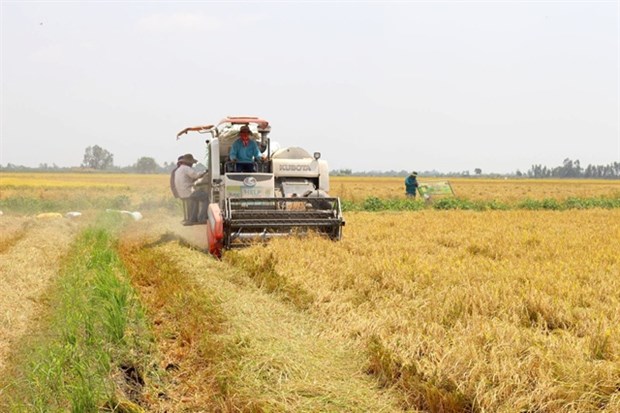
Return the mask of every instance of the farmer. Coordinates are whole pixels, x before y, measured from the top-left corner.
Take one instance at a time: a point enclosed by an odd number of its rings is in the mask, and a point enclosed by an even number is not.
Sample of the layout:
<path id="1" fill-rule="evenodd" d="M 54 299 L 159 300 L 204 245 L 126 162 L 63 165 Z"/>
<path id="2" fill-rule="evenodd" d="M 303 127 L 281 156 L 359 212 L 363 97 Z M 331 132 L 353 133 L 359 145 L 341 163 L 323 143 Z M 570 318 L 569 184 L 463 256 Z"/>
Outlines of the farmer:
<path id="1" fill-rule="evenodd" d="M 171 190 L 175 196 L 183 200 L 187 209 L 187 213 L 183 225 L 192 225 L 205 223 L 207 218 L 208 198 L 208 194 L 202 190 L 193 188 L 195 181 L 202 177 L 205 173 L 199 173 L 191 167 L 198 162 L 191 154 L 186 154 L 178 157 L 177 167 L 172 171 L 171 178 Z"/>
<path id="2" fill-rule="evenodd" d="M 240 127 L 239 138 L 235 141 L 231 147 L 229 155 L 230 160 L 237 163 L 236 164 L 235 172 L 255 172 L 255 168 L 254 161 L 261 159 L 265 159 L 265 155 L 261 154 L 259 147 L 255 140 L 250 139 L 251 132 L 249 126 L 245 125 Z"/>
<path id="3" fill-rule="evenodd" d="M 417 172 L 414 171 L 405 179 L 406 195 L 408 197 L 416 198 L 416 193 L 419 185 L 417 181 Z"/>

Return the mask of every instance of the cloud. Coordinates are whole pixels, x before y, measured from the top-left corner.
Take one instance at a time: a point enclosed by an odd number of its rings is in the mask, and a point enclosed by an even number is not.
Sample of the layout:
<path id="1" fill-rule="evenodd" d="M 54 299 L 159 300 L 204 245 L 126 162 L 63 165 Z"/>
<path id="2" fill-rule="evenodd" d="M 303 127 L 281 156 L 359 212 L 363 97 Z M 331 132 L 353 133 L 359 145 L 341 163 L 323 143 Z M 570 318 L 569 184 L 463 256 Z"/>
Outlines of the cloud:
<path id="1" fill-rule="evenodd" d="M 211 16 L 207 16 L 199 13 L 175 13 L 173 14 L 154 14 L 138 20 L 137 25 L 140 30 L 151 32 L 164 32 L 191 31 L 195 32 L 200 31 L 212 31 L 220 29 L 224 24 L 221 20 Z"/>

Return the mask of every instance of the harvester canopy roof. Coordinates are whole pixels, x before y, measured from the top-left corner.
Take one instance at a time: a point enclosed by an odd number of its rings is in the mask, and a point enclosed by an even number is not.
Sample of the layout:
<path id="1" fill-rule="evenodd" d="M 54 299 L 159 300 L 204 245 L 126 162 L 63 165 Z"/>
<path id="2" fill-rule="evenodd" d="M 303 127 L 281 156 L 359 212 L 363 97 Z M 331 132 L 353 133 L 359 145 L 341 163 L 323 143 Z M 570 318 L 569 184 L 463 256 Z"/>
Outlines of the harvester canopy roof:
<path id="1" fill-rule="evenodd" d="M 195 131 L 201 133 L 211 133 L 215 136 L 228 140 L 232 137 L 237 136 L 241 126 L 248 125 L 252 131 L 252 135 L 257 135 L 263 132 L 270 133 L 270 126 L 268 121 L 257 117 L 249 116 L 228 116 L 220 121 L 216 126 L 209 124 L 209 125 L 189 127 L 184 129 L 177 134 L 177 141 L 181 135 L 188 133 L 190 131 Z"/>
<path id="2" fill-rule="evenodd" d="M 262 143 L 262 133 L 270 133 L 270 127 L 268 121 L 256 117 L 242 116 L 234 117 L 230 116 L 220 121 L 216 127 L 214 135 L 220 139 L 222 150 L 227 153 L 230 149 L 230 147 L 237 138 L 240 130 L 242 126 L 247 125 L 250 129 L 252 139 Z"/>
<path id="3" fill-rule="evenodd" d="M 270 130 L 269 122 L 263 119 L 257 117 L 247 116 L 228 116 L 220 121 L 217 126 L 218 128 L 232 125 L 255 124 L 258 130 Z"/>

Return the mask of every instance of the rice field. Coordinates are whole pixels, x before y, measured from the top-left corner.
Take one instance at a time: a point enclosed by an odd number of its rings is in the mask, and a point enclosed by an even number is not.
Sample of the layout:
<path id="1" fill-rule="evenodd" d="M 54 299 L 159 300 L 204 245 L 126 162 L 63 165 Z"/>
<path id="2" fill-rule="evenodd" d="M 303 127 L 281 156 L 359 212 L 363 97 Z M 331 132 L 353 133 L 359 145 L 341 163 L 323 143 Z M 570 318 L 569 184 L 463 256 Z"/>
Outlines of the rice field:
<path id="1" fill-rule="evenodd" d="M 427 207 L 410 211 L 347 211 L 343 241 L 333 242 L 317 237 L 282 239 L 225 254 L 220 262 L 201 252 L 204 242 L 201 227 L 181 227 L 181 208 L 169 195 L 167 175 L 63 174 L 1 174 L 0 179 L 0 275 L 5 286 L 0 301 L 0 378 L 0 411 L 250 411 L 589 412 L 620 412 L 620 209 L 609 203 L 603 209 L 587 199 L 620 199 L 620 181 L 450 179 L 458 200 L 506 202 L 580 199 L 587 208 L 483 210 L 439 210 Z M 351 203 L 363 203 L 367 198 L 405 199 L 401 178 L 336 177 L 331 180 L 331 193 Z M 106 208 L 140 210 L 145 218 L 139 222 L 104 212 Z M 81 218 L 42 219 L 38 213 L 82 211 Z M 70 303 L 82 303 L 84 317 L 59 315 Z M 35 353 L 64 361 L 61 366 L 44 364 Z M 119 322 L 126 307 L 138 318 Z M 76 328 L 60 333 L 56 320 Z M 72 288 L 70 280 L 82 278 L 83 288 Z M 87 372 L 94 378 L 89 382 L 75 382 Z M 57 391 L 35 391 L 47 386 Z M 81 357 L 83 351 L 97 357 Z"/>
<path id="2" fill-rule="evenodd" d="M 168 177 L 163 175 L 94 173 L 0 173 L 1 200 L 22 194 L 40 198 L 68 197 L 76 199 L 84 195 L 95 195 L 93 191 L 117 195 L 125 195 L 138 202 L 143 202 L 145 198 L 169 197 Z M 472 200 L 484 200 L 515 201 L 527 199 L 541 200 L 546 198 L 562 200 L 572 197 L 587 198 L 605 196 L 620 197 L 620 183 L 612 180 L 573 180 L 567 179 L 557 180 L 464 178 L 446 179 L 419 177 L 420 183 L 430 183 L 440 181 L 449 181 L 457 197 Z M 349 201 L 359 201 L 369 197 L 388 198 L 404 198 L 404 178 L 394 177 L 340 177 L 330 178 L 330 194 Z"/>
<path id="3" fill-rule="evenodd" d="M 277 240 L 267 246 L 230 253 L 224 258 L 232 263 L 269 269 L 307 295 L 306 310 L 368 353 L 368 370 L 386 386 L 397 386 L 406 406 L 429 411 L 576 411 L 620 411 L 620 348 L 616 339 L 620 334 L 620 253 L 620 210 L 571 212 L 539 211 L 477 212 L 457 211 L 406 213 L 357 213 L 349 214 L 347 238 L 336 244 L 323 240 Z"/>
<path id="4" fill-rule="evenodd" d="M 620 197 L 620 186 L 617 181 L 601 180 L 557 180 L 510 179 L 460 178 L 451 179 L 419 177 L 418 181 L 422 183 L 443 182 L 448 181 L 452 187 L 456 197 L 471 200 L 495 200 L 507 202 L 515 202 L 530 199 L 534 200 L 553 199 L 560 201 L 573 197 L 588 198 L 607 196 Z M 390 177 L 333 177 L 331 181 L 330 193 L 346 200 L 359 201 L 372 196 L 380 198 L 405 198 L 404 178 Z"/>

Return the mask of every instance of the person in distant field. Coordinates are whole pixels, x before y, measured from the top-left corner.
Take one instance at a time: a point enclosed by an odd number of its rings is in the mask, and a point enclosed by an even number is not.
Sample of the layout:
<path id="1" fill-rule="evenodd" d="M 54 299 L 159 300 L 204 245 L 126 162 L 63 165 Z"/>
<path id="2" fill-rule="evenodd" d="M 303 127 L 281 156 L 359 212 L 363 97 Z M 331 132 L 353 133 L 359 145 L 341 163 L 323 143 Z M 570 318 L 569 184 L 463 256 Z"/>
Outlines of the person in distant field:
<path id="1" fill-rule="evenodd" d="M 230 160 L 236 163 L 235 172 L 255 172 L 255 168 L 254 161 L 265 159 L 265 155 L 262 154 L 258 145 L 255 140 L 250 139 L 251 131 L 248 125 L 243 125 L 240 129 L 239 134 L 239 138 L 235 141 L 231 147 L 229 155 Z"/>
<path id="2" fill-rule="evenodd" d="M 171 189 L 174 195 L 187 203 L 187 220 L 182 223 L 185 225 L 192 225 L 205 223 L 207 218 L 208 198 L 208 194 L 204 191 L 195 189 L 194 186 L 195 181 L 202 177 L 205 173 L 199 173 L 193 169 L 193 165 L 198 162 L 191 154 L 186 154 L 178 158 L 177 167 L 171 172 Z"/>
<path id="3" fill-rule="evenodd" d="M 415 199 L 417 191 L 419 185 L 417 179 L 417 172 L 413 171 L 405 180 L 406 194 L 407 197 L 411 197 Z"/>

